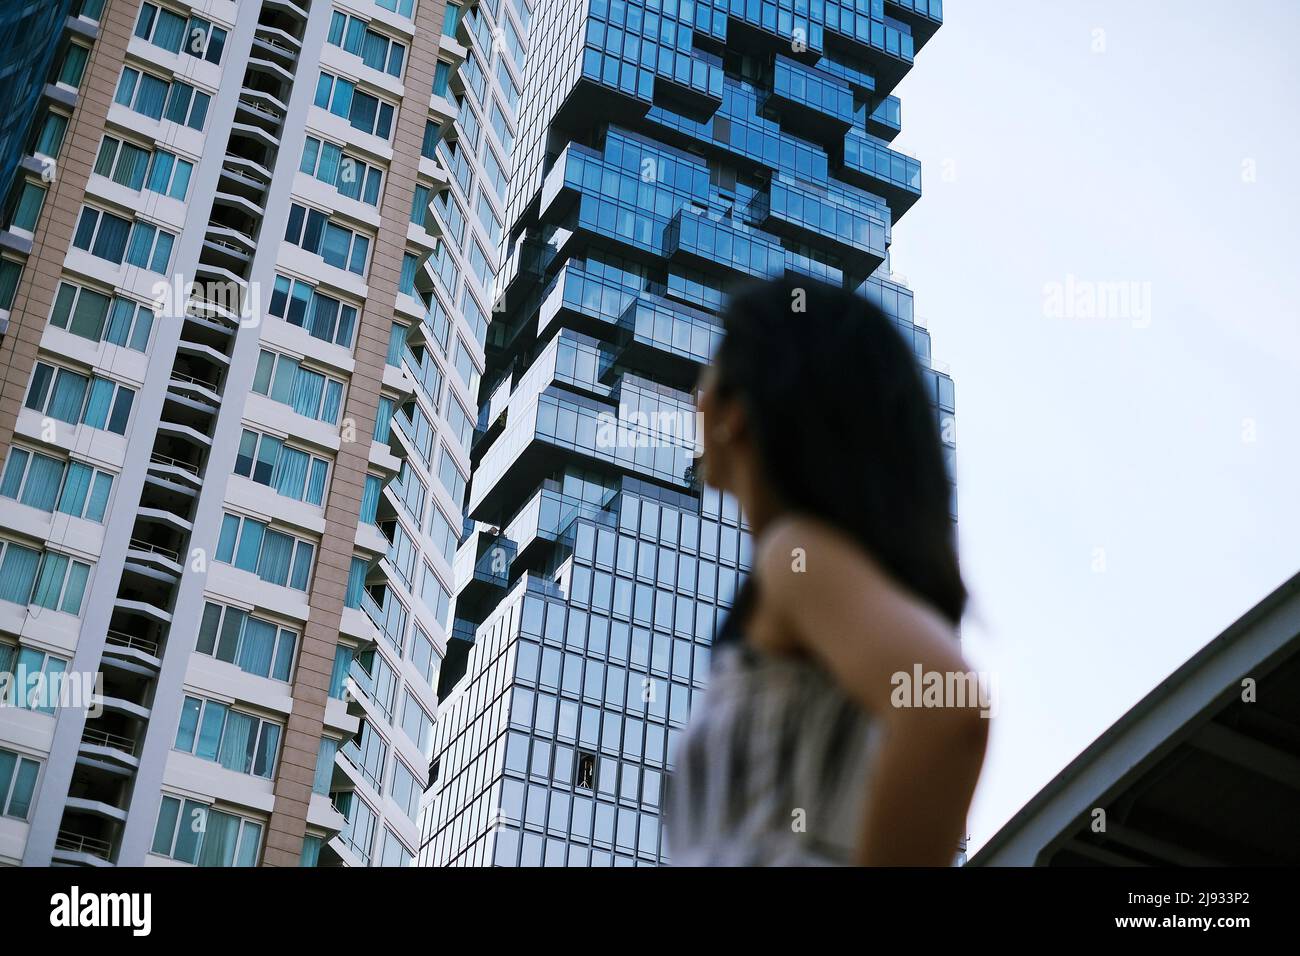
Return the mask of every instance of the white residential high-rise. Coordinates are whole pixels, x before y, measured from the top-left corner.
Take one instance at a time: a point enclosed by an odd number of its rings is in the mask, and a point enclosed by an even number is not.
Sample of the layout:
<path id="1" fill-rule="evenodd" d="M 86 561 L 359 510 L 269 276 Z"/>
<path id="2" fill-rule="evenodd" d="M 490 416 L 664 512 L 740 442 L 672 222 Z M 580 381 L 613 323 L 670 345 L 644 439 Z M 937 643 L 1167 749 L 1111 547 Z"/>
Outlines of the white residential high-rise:
<path id="1" fill-rule="evenodd" d="M 0 227 L 0 535 L 0 668 L 9 694 L 0 710 L 0 864 L 405 865 L 419 847 L 418 802 L 428 778 L 440 667 L 449 637 L 453 568 L 502 227 L 529 15 L 525 0 L 275 0 L 74 0 Z M 93 707 L 76 693 L 94 679 Z"/>

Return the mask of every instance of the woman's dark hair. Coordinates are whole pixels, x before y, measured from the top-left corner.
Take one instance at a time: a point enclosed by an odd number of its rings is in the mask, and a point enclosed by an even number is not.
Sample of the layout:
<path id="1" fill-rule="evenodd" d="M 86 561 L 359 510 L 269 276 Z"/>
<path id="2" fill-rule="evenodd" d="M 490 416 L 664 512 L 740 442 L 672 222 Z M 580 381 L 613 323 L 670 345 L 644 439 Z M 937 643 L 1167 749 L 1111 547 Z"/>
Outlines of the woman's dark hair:
<path id="1" fill-rule="evenodd" d="M 968 597 L 959 570 L 949 509 L 949 490 L 936 418 L 918 362 L 896 326 L 880 309 L 851 292 L 795 276 L 744 287 L 732 298 L 723 315 L 724 337 L 714 357 L 716 394 L 741 401 L 767 483 L 785 509 L 824 521 L 851 536 L 899 583 L 956 625 Z M 742 588 L 718 641 L 735 638 L 754 602 L 752 578 Z"/>

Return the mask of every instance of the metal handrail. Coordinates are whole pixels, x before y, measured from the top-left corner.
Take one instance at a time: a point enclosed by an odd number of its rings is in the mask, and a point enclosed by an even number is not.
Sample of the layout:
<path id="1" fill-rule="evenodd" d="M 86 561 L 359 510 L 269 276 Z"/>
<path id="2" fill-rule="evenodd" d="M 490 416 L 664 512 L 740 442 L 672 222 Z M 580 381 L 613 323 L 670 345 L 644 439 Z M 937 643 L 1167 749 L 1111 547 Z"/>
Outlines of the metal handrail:
<path id="1" fill-rule="evenodd" d="M 85 852 L 106 859 L 110 859 L 111 846 L 109 842 L 67 830 L 60 830 L 57 835 L 54 849 L 75 852 Z"/>
<path id="2" fill-rule="evenodd" d="M 132 550 L 156 554 L 169 558 L 174 561 L 179 561 L 179 553 L 171 549 L 156 545 L 138 538 L 131 538 L 129 542 L 129 549 Z"/>
<path id="3" fill-rule="evenodd" d="M 124 736 L 110 733 L 92 728 L 86 728 L 83 733 L 82 742 L 105 746 L 122 752 L 131 756 L 135 756 L 136 741 Z"/>
<path id="4" fill-rule="evenodd" d="M 150 462 L 179 468 L 197 476 L 200 474 L 198 467 L 187 462 L 157 453 L 152 453 L 150 457 Z"/>
<path id="5" fill-rule="evenodd" d="M 156 656 L 160 646 L 157 641 L 139 637 L 111 629 L 107 631 L 106 642 L 115 646 L 144 651 L 152 656 Z"/>

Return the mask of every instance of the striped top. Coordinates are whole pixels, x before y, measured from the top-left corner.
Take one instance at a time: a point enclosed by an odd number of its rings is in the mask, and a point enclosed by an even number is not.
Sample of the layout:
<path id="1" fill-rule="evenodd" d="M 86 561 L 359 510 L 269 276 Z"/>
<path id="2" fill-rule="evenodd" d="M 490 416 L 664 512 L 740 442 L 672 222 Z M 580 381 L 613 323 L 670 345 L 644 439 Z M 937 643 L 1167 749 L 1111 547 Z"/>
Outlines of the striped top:
<path id="1" fill-rule="evenodd" d="M 810 660 L 760 653 L 740 638 L 716 648 L 711 683 L 696 706 L 678 750 L 666 797 L 664 820 L 672 865 L 693 866 L 847 865 L 853 863 L 865 811 L 866 777 L 874 734 L 868 714 L 845 694 L 823 668 Z"/>

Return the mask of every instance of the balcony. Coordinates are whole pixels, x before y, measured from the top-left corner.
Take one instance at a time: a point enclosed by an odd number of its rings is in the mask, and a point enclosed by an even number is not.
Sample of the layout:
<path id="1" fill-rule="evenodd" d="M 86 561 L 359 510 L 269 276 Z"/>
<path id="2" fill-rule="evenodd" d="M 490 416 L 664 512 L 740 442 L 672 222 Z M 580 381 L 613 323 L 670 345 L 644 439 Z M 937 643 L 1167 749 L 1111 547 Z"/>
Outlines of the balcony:
<path id="1" fill-rule="evenodd" d="M 60 829 L 57 835 L 52 859 L 60 864 L 103 867 L 111 866 L 112 845 L 109 841 L 70 829 Z"/>
<path id="2" fill-rule="evenodd" d="M 833 77 L 779 55 L 775 59 L 771 89 L 763 104 L 778 115 L 782 127 L 814 140 L 833 142 L 844 136 L 852 125 L 854 117 L 854 96 L 848 85 Z"/>
<path id="3" fill-rule="evenodd" d="M 921 165 L 919 161 L 894 150 L 875 138 L 851 132 L 844 140 L 844 162 L 842 173 L 845 180 L 857 184 L 884 199 L 892 210 L 892 220 L 896 223 L 921 195 Z"/>

